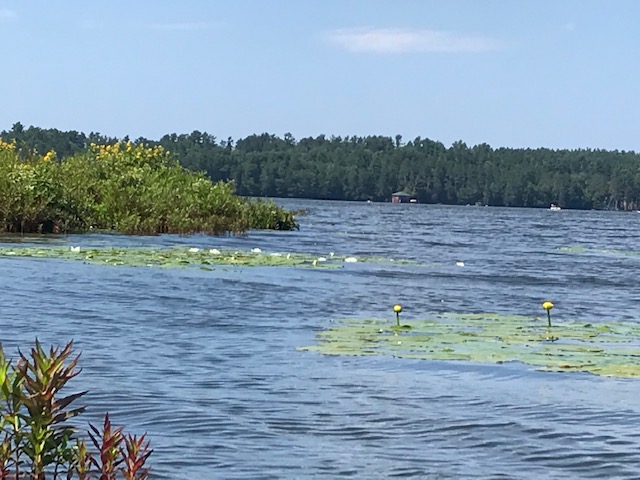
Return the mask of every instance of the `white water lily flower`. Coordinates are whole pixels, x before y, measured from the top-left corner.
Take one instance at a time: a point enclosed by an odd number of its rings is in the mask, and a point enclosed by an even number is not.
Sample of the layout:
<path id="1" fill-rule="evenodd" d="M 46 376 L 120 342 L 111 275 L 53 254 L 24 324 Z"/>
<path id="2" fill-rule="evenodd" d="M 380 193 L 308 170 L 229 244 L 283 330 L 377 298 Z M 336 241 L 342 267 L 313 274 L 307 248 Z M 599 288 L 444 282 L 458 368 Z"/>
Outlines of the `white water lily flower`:
<path id="1" fill-rule="evenodd" d="M 282 254 L 277 252 L 273 252 L 275 253 L 271 253 L 271 256 L 277 257 L 282 256 Z"/>
<path id="2" fill-rule="evenodd" d="M 289 252 L 286 257 L 288 259 L 292 258 L 291 257 L 291 255 Z"/>
<path id="3" fill-rule="evenodd" d="M 464 262 L 460 261 L 457 261 L 456 264 L 456 266 L 460 267 L 464 267 L 465 266 Z"/>
<path id="4" fill-rule="evenodd" d="M 221 253 L 220 250 L 213 248 L 211 249 L 209 249 L 209 253 L 216 255 L 219 255 Z"/>
<path id="5" fill-rule="evenodd" d="M 252 248 L 251 251 L 253 253 L 261 253 L 261 249 L 256 247 L 257 248 Z"/>
<path id="6" fill-rule="evenodd" d="M 317 260 L 319 262 L 326 262 L 327 260 L 327 258 L 323 257 L 318 257 Z"/>
<path id="7" fill-rule="evenodd" d="M 331 257 L 335 256 L 334 255 L 334 252 L 330 252 L 329 255 Z"/>
<path id="8" fill-rule="evenodd" d="M 358 261 L 357 258 L 353 257 L 348 257 L 344 259 L 344 262 L 349 263 L 354 263 Z"/>
<path id="9" fill-rule="evenodd" d="M 317 260 L 313 260 L 312 265 L 313 266 L 315 267 L 317 264 Z"/>
<path id="10" fill-rule="evenodd" d="M 199 251 L 201 249 L 193 247 L 189 249 L 189 253 L 190 252 L 194 253 Z"/>
<path id="11" fill-rule="evenodd" d="M 71 245 L 70 250 L 73 252 L 80 252 L 80 246 L 72 246 Z"/>
<path id="12" fill-rule="evenodd" d="M 10 251 L 5 254 L 7 255 L 16 255 L 16 252 Z"/>

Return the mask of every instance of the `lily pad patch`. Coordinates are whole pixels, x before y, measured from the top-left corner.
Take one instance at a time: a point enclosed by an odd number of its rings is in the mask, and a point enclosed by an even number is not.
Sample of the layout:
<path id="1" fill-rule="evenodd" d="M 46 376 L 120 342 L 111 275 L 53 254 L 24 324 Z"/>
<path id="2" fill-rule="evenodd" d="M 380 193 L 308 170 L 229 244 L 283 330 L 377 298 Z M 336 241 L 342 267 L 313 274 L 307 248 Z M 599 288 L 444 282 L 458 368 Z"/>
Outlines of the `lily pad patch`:
<path id="1" fill-rule="evenodd" d="M 0 256 L 15 257 L 48 258 L 79 261 L 92 264 L 115 266 L 173 268 L 186 268 L 191 267 L 209 269 L 215 266 L 226 266 L 249 267 L 259 266 L 315 268 L 339 268 L 355 257 L 335 255 L 320 256 L 301 253 L 264 252 L 256 247 L 250 251 L 232 250 L 222 250 L 215 248 L 180 247 L 158 248 L 87 248 L 80 246 L 57 247 L 0 247 Z M 401 265 L 409 262 L 371 257 L 359 257 L 358 262 L 379 263 L 387 263 L 391 265 Z"/>
<path id="2" fill-rule="evenodd" d="M 317 333 L 317 345 L 298 348 L 307 351 L 315 351 L 328 355 L 382 355 L 400 358 L 491 363 L 519 362 L 540 370 L 563 372 L 587 372 L 598 375 L 614 377 L 640 377 L 640 324 L 633 322 L 613 322 L 605 324 L 580 322 L 564 322 L 555 324 L 551 330 L 547 328 L 546 319 L 515 315 L 503 315 L 490 313 L 474 314 L 448 313 L 437 315 L 432 319 L 407 322 L 411 329 L 394 329 L 393 320 L 367 319 L 345 319 L 337 326 Z"/>

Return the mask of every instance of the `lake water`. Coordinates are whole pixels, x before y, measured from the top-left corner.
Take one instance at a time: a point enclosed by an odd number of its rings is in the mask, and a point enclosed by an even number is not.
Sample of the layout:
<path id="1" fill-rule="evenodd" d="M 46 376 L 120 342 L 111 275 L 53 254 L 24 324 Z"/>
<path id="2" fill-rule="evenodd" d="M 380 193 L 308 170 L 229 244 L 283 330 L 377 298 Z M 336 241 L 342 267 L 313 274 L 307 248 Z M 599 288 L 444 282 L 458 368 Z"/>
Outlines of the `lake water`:
<path id="1" fill-rule="evenodd" d="M 266 252 L 300 252 L 413 259 L 428 266 L 351 263 L 337 270 L 278 268 L 217 269 L 213 271 L 107 267 L 57 260 L 1 258 L 1 340 L 8 353 L 31 345 L 37 335 L 46 346 L 74 339 L 84 370 L 75 381 L 76 390 L 87 388 L 85 421 L 98 422 L 106 410 L 132 433 L 148 432 L 155 452 L 150 459 L 155 479 L 210 479 L 402 478 L 439 479 L 640 478 L 640 381 L 606 378 L 592 375 L 540 372 L 516 363 L 497 365 L 393 359 L 389 357 L 337 357 L 296 350 L 298 346 L 315 345 L 315 333 L 346 317 L 393 318 L 392 305 L 401 302 L 405 321 L 439 312 L 489 312 L 543 316 L 542 300 L 555 302 L 554 320 L 637 321 L 640 313 L 640 256 L 620 253 L 640 249 L 636 240 L 640 215 L 631 213 L 381 204 L 283 200 L 285 207 L 310 209 L 298 232 L 251 232 L 247 237 L 134 237 L 87 235 L 38 240 L 67 245 L 183 245 L 213 248 L 260 248 Z M 564 252 L 561 246 L 586 246 L 587 252 Z"/>

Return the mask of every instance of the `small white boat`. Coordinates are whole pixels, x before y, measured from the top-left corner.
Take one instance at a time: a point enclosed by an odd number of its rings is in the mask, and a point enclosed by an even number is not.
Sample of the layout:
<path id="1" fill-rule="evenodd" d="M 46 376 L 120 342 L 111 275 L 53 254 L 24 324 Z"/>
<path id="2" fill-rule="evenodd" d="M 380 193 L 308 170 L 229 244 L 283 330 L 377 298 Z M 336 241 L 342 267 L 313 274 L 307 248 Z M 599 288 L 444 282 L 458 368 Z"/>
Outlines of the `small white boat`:
<path id="1" fill-rule="evenodd" d="M 554 211 L 559 211 L 562 209 L 556 204 L 551 204 L 549 210 Z"/>

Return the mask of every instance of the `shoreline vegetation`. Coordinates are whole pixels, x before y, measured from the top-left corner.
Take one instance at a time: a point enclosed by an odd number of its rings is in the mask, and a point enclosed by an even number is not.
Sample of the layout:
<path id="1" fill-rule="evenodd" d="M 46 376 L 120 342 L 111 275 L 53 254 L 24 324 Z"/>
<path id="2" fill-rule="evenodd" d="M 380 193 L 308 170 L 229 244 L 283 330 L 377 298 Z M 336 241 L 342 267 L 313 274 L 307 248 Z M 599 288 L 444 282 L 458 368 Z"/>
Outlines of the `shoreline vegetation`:
<path id="1" fill-rule="evenodd" d="M 52 148 L 43 155 L 36 150 L 18 146 L 16 140 L 6 141 L 0 139 L 0 233 L 28 234 L 33 233 L 78 233 L 90 231 L 112 231 L 127 234 L 151 234 L 174 233 L 242 234 L 251 229 L 292 230 L 298 228 L 295 213 L 276 205 L 273 201 L 247 200 L 235 194 L 233 182 L 212 181 L 203 173 L 192 172 L 182 167 L 172 154 L 160 146 L 149 146 L 143 142 L 133 143 L 129 141 L 104 144 L 90 143 L 84 150 L 61 159 Z"/>
<path id="2" fill-rule="evenodd" d="M 296 140 L 290 133 L 280 137 L 265 133 L 235 140 L 220 140 L 211 134 L 195 131 L 189 134 L 168 134 L 157 140 L 140 138 L 130 143 L 135 147 L 145 145 L 150 149 L 161 147 L 184 168 L 199 173 L 214 183 L 222 181 L 242 197 L 300 198 L 363 201 L 389 201 L 392 193 L 402 191 L 409 194 L 420 203 L 455 205 L 479 205 L 548 208 L 553 203 L 564 209 L 636 211 L 640 208 L 640 152 L 582 149 L 514 148 L 493 148 L 485 143 L 473 146 L 457 141 L 447 148 L 440 142 L 420 137 L 406 141 L 400 136 L 339 137 L 322 135 Z M 21 151 L 56 152 L 58 161 L 87 155 L 93 144 L 103 147 L 128 144 L 129 138 L 118 139 L 97 134 L 28 127 L 16 122 L 10 130 L 0 132 L 0 138 L 15 145 Z M 193 225 L 178 225 L 178 229 L 191 229 Z M 132 222 L 123 220 L 128 228 Z"/>

